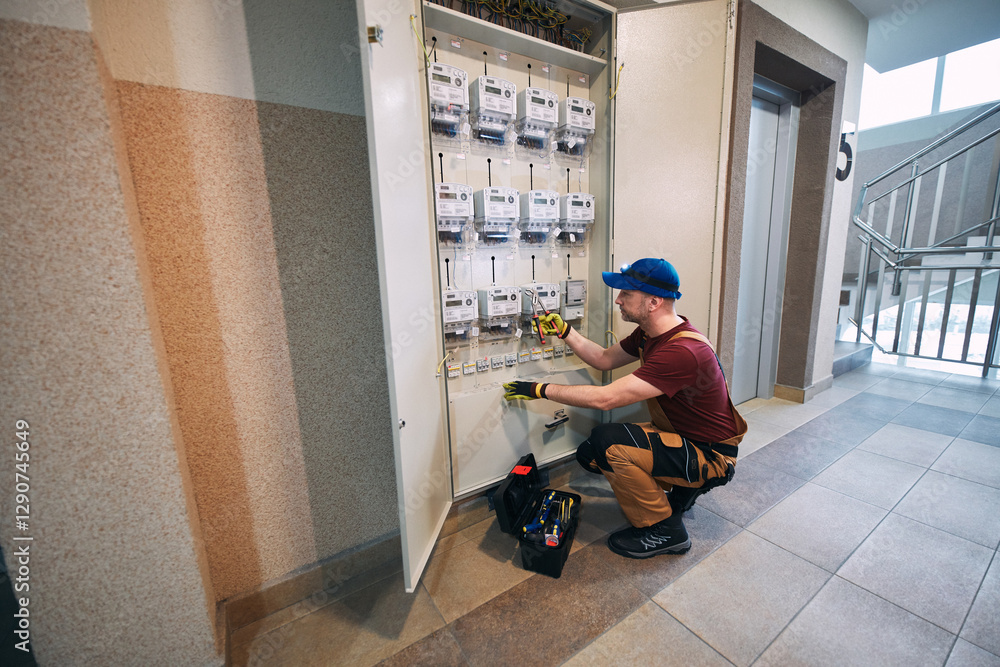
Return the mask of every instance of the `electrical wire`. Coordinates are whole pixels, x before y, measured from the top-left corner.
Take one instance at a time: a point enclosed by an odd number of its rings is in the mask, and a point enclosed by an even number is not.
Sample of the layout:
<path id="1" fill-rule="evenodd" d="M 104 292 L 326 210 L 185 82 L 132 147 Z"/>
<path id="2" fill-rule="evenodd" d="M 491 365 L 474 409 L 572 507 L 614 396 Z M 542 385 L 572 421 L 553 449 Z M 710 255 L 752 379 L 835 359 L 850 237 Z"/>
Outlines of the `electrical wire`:
<path id="1" fill-rule="evenodd" d="M 614 99 L 618 91 L 620 83 L 620 76 L 621 72 L 625 64 L 626 63 L 622 62 L 617 71 L 615 78 L 615 87 L 613 92 L 610 91 L 610 85 L 609 88 L 609 99 Z"/>
<path id="2" fill-rule="evenodd" d="M 410 14 L 410 21 L 413 32 L 417 39 L 420 45 L 425 56 L 425 61 L 427 66 L 431 65 L 430 64 L 430 56 L 426 48 L 422 39 L 417 31 L 415 20 L 417 18 L 415 14 Z"/>

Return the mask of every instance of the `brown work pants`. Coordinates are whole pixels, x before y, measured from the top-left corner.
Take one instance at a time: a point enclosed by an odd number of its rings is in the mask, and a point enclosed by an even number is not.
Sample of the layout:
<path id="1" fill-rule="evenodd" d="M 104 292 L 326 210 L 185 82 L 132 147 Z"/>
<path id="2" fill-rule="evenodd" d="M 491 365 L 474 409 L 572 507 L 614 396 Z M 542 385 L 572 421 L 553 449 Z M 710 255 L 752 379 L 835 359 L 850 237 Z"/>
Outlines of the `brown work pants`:
<path id="1" fill-rule="evenodd" d="M 670 517 L 672 510 L 665 493 L 675 485 L 694 488 L 702 486 L 709 479 L 725 476 L 728 463 L 736 463 L 735 459 L 712 451 L 706 452 L 678 434 L 660 430 L 648 422 L 639 424 L 629 423 L 606 424 L 594 428 L 589 439 L 581 444 L 577 451 L 577 460 L 587 471 L 603 474 L 608 480 L 628 520 L 634 527 L 646 527 Z"/>

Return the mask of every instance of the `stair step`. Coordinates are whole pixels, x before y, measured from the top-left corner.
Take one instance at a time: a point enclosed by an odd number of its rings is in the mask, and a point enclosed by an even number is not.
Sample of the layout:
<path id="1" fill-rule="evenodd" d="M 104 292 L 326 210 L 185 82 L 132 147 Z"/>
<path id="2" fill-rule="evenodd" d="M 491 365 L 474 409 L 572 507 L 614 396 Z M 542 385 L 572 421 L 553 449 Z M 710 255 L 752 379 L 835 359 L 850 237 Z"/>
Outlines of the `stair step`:
<path id="1" fill-rule="evenodd" d="M 859 343 L 844 341 L 836 341 L 835 344 L 833 370 L 833 376 L 836 377 L 859 367 L 869 364 L 871 361 L 873 345 L 869 343 Z"/>

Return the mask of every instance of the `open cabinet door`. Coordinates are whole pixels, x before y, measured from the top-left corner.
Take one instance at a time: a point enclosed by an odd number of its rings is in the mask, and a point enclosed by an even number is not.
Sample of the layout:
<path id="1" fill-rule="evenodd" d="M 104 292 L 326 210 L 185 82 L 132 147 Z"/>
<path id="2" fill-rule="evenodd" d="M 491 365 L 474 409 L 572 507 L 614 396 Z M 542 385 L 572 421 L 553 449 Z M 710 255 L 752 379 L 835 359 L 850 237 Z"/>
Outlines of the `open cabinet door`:
<path id="1" fill-rule="evenodd" d="M 370 168 L 380 279 L 382 321 L 366 321 L 364 312 L 350 325 L 369 328 L 372 335 L 384 334 L 394 450 L 406 591 L 413 593 L 449 509 L 452 495 L 443 383 L 436 370 L 443 353 L 437 342 L 441 340 L 435 240 L 432 235 L 427 127 L 419 59 L 415 55 L 420 48 L 410 27 L 409 16 L 417 11 L 414 3 L 397 0 L 357 0 Z M 383 31 L 381 43 L 368 43 L 366 27 L 379 25 Z M 365 443 L 357 443 L 358 455 L 364 455 Z"/>
<path id="2" fill-rule="evenodd" d="M 678 313 L 689 318 L 692 324 L 712 339 L 716 336 L 729 133 L 729 115 L 732 63 L 727 57 L 733 40 L 736 3 L 729 0 L 700 0 L 619 12 L 617 32 L 618 62 L 626 64 L 616 96 L 613 259 L 616 266 L 645 257 L 663 257 L 678 269 L 682 297 L 677 303 Z M 646 420 L 641 404 L 613 411 L 612 421 Z M 613 329 L 620 339 L 632 331 L 635 325 L 624 323 L 616 310 Z M 635 369 L 630 365 L 613 373 L 614 380 Z"/>

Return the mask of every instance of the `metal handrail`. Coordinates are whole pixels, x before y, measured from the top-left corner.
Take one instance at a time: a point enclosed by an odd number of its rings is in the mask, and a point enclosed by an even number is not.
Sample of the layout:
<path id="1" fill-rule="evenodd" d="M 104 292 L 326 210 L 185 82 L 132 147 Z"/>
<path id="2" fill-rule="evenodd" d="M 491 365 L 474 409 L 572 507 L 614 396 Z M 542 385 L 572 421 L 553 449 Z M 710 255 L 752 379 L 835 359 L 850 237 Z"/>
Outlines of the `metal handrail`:
<path id="1" fill-rule="evenodd" d="M 996 113 L 1000 111 L 1000 103 L 998 103 L 979 115 L 920 150 L 915 153 L 884 172 L 874 179 L 865 183 L 863 187 L 866 189 L 882 180 L 904 167 L 919 159 L 955 137 L 961 134 Z"/>
<path id="2" fill-rule="evenodd" d="M 943 359 L 946 328 L 958 271 L 972 270 L 974 274 L 961 363 L 977 363 L 968 360 L 974 312 L 978 304 L 980 285 L 985 271 L 1000 270 L 1000 263 L 992 263 L 994 253 L 1000 253 L 1000 245 L 994 245 L 994 232 L 1000 217 L 1000 172 L 997 176 L 990 218 L 938 242 L 923 247 L 909 247 L 910 224 L 915 218 L 916 199 L 915 194 L 923 177 L 974 148 L 1000 134 L 999 127 L 920 171 L 917 161 L 1000 111 L 999 102 L 863 185 L 851 219 L 864 235 L 859 237 L 863 245 L 858 277 L 858 296 L 855 306 L 855 317 L 849 319 L 857 328 L 857 341 L 864 335 L 881 351 L 887 351 L 875 341 L 882 299 L 883 277 L 889 271 L 893 271 L 892 296 L 899 296 L 899 310 L 895 326 L 895 339 L 890 352 L 897 355 L 919 357 L 932 271 L 948 271 L 949 277 L 937 358 Z M 860 218 L 866 208 L 905 187 L 908 187 L 899 245 L 892 241 L 891 220 L 886 235 L 876 231 L 871 223 Z M 925 271 L 923 296 L 921 300 L 914 353 L 899 349 L 906 293 L 907 277 L 913 271 Z M 878 283 L 875 294 L 875 318 L 872 322 L 870 335 L 863 327 L 868 272 L 873 254 L 879 258 Z M 1000 333 L 1000 279 L 998 284 L 983 370 L 984 378 L 990 369 Z M 975 264 L 922 265 L 910 261 L 927 256 L 967 255 L 971 253 L 982 254 L 983 260 Z M 867 202 L 869 188 L 906 167 L 910 168 L 909 177 Z M 983 229 L 987 231 L 983 246 L 948 246 L 944 245 Z M 944 170 L 938 176 L 938 190 L 935 199 L 935 221 L 944 181 Z"/>

